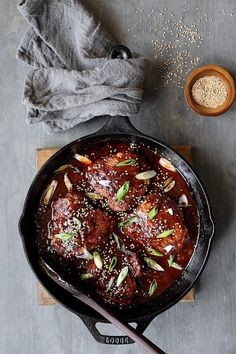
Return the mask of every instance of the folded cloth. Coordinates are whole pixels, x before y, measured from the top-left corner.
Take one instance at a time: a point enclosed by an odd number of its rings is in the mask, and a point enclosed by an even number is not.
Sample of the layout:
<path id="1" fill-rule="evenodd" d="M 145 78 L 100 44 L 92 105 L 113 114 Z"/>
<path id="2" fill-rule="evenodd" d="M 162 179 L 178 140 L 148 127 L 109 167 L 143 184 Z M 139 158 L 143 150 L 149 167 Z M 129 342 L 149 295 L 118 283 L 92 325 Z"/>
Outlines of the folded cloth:
<path id="1" fill-rule="evenodd" d="M 100 23 L 86 9 L 80 1 L 76 0 L 21 0 L 17 8 L 28 22 L 29 26 L 18 48 L 17 57 L 21 60 L 33 67 L 26 76 L 23 93 L 23 102 L 27 108 L 27 123 L 43 122 L 44 127 L 48 133 L 64 131 L 73 127 L 96 116 L 107 115 L 115 116 L 120 115 L 124 116 L 136 114 L 139 110 L 143 94 L 144 58 L 127 59 L 116 59 L 108 60 L 108 55 L 111 49 L 116 43 L 109 34 L 103 30 Z"/>

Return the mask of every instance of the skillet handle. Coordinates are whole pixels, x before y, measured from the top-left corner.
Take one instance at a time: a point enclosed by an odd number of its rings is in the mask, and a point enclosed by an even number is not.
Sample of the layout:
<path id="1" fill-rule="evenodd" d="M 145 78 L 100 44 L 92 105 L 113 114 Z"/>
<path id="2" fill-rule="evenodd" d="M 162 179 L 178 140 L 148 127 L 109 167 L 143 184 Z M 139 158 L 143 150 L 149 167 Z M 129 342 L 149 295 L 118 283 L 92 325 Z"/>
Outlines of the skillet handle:
<path id="1" fill-rule="evenodd" d="M 117 45 L 112 48 L 108 56 L 108 59 L 128 59 L 132 58 L 132 56 L 131 52 L 128 47 L 121 45 Z"/>
<path id="2" fill-rule="evenodd" d="M 84 323 L 96 341 L 103 344 L 118 345 L 127 344 L 131 344 L 135 342 L 127 336 L 118 336 L 104 335 L 99 332 L 96 326 L 97 323 L 101 323 L 106 321 L 99 321 L 93 318 L 86 316 L 87 315 L 78 314 L 81 319 Z M 133 322 L 137 323 L 137 325 L 136 330 L 141 334 L 144 332 L 155 316 L 151 316 L 144 319 L 138 320 Z"/>
<path id="3" fill-rule="evenodd" d="M 110 117 L 106 124 L 97 132 L 93 135 L 117 134 L 141 134 L 133 125 L 130 121 L 128 117 L 120 116 L 116 116 L 114 117 Z"/>
<path id="4" fill-rule="evenodd" d="M 97 135 L 103 134 L 130 133 L 139 133 L 134 126 L 133 126 L 128 117 L 121 116 L 118 116 L 114 117 L 110 117 L 109 119 L 103 128 L 96 133 L 94 134 Z M 121 45 L 117 45 L 112 48 L 108 56 L 108 60 L 115 59 L 122 59 L 126 60 L 132 58 L 132 55 L 130 49 L 125 46 Z"/>

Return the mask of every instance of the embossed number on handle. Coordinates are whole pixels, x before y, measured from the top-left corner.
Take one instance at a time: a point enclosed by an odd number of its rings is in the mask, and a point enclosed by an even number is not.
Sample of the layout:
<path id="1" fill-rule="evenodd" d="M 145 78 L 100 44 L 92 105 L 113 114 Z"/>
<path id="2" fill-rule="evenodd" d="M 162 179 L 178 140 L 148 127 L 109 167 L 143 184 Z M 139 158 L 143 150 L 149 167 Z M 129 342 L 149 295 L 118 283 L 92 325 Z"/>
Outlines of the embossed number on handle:
<path id="1" fill-rule="evenodd" d="M 105 343 L 108 344 L 129 344 L 129 338 L 125 336 L 106 336 L 105 339 Z"/>

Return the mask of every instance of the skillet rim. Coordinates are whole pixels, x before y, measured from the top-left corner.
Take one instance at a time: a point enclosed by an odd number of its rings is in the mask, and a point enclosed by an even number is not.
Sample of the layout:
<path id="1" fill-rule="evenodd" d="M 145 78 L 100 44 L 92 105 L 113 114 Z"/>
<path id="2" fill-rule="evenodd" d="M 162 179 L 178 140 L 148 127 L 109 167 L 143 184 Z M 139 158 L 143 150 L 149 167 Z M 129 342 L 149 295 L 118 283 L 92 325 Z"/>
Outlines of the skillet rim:
<path id="1" fill-rule="evenodd" d="M 26 237 L 24 234 L 23 226 L 24 220 L 27 210 L 28 203 L 32 193 L 35 184 L 46 168 L 50 167 L 51 165 L 57 158 L 75 145 L 90 139 L 110 139 L 115 140 L 127 136 L 130 141 L 133 135 L 134 138 L 149 141 L 156 146 L 160 151 L 160 145 L 166 152 L 166 150 L 178 158 L 181 162 L 185 164 L 194 178 L 201 190 L 205 204 L 205 208 L 207 212 L 206 217 L 207 227 L 208 229 L 204 247 L 204 255 L 200 266 L 191 282 L 175 299 L 159 309 L 136 317 L 131 316 L 123 319 L 128 322 L 136 322 L 141 319 L 146 319 L 150 318 L 151 320 L 159 314 L 167 310 L 174 305 L 191 289 L 198 279 L 207 263 L 211 247 L 215 229 L 212 213 L 207 193 L 201 181 L 196 173 L 186 160 L 170 146 L 160 140 L 144 134 L 135 129 L 135 132 L 121 132 L 105 133 L 101 130 L 95 133 L 82 137 L 71 142 L 59 149 L 53 156 L 49 158 L 36 174 L 27 193 L 19 222 L 19 229 L 23 244 L 24 252 L 28 262 L 31 268 L 41 284 L 45 287 L 50 294 L 54 298 L 69 310 L 80 316 L 86 316 L 100 322 L 108 322 L 92 309 L 95 314 L 93 315 L 82 312 L 82 314 L 78 308 L 76 309 L 69 304 L 68 305 L 68 300 L 72 300 L 71 295 L 68 297 L 65 290 L 51 282 L 46 275 L 40 272 L 40 267 L 35 267 L 29 254 L 26 245 Z M 155 299 L 145 303 L 150 305 L 152 309 L 155 302 Z M 176 282 L 179 282 L 183 277 L 184 271 Z M 198 245 L 200 236 L 200 229 L 196 244 Z M 61 291 L 62 296 L 58 297 L 57 291 Z M 189 262 L 190 263 L 195 253 L 195 249 Z M 172 286 L 166 290 L 172 289 Z M 182 176 L 187 180 L 186 176 Z"/>

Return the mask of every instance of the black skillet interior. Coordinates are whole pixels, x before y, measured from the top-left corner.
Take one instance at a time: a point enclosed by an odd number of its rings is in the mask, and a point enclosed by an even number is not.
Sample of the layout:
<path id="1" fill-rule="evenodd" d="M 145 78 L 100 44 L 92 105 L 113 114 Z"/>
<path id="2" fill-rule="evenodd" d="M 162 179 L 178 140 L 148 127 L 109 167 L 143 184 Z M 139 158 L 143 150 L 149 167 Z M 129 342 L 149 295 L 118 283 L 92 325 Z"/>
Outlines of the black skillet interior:
<path id="1" fill-rule="evenodd" d="M 195 173 L 185 160 L 171 148 L 165 144 L 153 138 L 142 134 L 133 127 L 128 118 L 120 117 L 115 117 L 110 119 L 106 125 L 98 132 L 89 136 L 79 139 L 67 145 L 61 149 L 47 161 L 37 174 L 28 192 L 19 226 L 27 258 L 37 277 L 50 294 L 69 309 L 79 315 L 90 329 L 96 331 L 95 325 L 98 321 L 107 322 L 100 316 L 94 310 L 83 304 L 70 293 L 53 282 L 40 267 L 37 247 L 35 241 L 35 235 L 34 216 L 36 211 L 37 203 L 43 191 L 54 171 L 76 152 L 79 152 L 84 144 L 93 146 L 101 142 L 133 142 L 137 144 L 142 142 L 150 147 L 150 149 L 157 148 L 159 153 L 171 161 L 182 175 L 188 183 L 195 197 L 199 214 L 199 233 L 197 243 L 192 257 L 187 267 L 180 278 L 158 298 L 139 306 L 132 307 L 123 311 L 119 309 L 119 314 L 125 322 L 138 322 L 138 329 L 142 332 L 156 315 L 168 309 L 181 299 L 189 290 L 194 284 L 201 272 L 206 262 L 209 252 L 211 241 L 214 231 L 214 226 L 211 215 L 210 208 L 206 194 L 202 185 Z M 100 337 L 96 333 L 92 333 L 98 341 L 106 343 L 104 337 Z M 114 343 L 110 344 L 122 344 L 122 342 Z"/>

